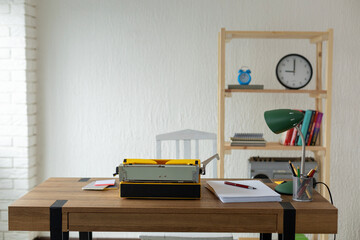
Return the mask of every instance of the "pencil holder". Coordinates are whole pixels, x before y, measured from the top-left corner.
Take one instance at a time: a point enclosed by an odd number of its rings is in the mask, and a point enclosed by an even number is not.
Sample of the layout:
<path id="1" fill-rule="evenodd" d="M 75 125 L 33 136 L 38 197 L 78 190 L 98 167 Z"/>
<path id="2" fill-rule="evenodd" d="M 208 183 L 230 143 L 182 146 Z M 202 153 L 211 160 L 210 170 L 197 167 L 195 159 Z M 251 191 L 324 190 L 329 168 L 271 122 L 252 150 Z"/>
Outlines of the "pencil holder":
<path id="1" fill-rule="evenodd" d="M 299 177 L 293 177 L 293 200 L 297 201 L 301 201 L 305 202 L 312 201 L 313 193 L 313 177 L 301 176 Z"/>

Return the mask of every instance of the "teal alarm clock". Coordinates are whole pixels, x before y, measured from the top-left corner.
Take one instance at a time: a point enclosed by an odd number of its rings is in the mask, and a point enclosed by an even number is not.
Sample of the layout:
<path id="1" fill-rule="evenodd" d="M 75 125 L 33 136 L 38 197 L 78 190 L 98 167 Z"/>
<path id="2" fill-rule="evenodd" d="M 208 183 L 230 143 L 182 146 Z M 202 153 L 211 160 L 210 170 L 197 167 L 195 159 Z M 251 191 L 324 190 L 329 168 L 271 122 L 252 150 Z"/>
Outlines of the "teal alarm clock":
<path id="1" fill-rule="evenodd" d="M 243 67 L 237 72 L 239 73 L 238 77 L 238 81 L 240 85 L 248 85 L 250 83 L 251 79 L 251 74 L 250 76 L 251 72 L 250 69 Z"/>

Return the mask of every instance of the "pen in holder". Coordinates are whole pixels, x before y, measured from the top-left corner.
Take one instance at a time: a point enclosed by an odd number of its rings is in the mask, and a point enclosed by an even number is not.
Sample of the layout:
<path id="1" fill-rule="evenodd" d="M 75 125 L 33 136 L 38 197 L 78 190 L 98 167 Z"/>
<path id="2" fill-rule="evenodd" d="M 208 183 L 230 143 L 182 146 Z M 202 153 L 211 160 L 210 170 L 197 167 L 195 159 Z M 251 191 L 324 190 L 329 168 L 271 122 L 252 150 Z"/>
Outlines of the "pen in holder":
<path id="1" fill-rule="evenodd" d="M 301 201 L 305 202 L 312 201 L 313 193 L 313 177 L 304 176 L 300 175 L 300 177 L 296 176 L 297 177 L 293 176 L 293 200 L 297 201 Z"/>

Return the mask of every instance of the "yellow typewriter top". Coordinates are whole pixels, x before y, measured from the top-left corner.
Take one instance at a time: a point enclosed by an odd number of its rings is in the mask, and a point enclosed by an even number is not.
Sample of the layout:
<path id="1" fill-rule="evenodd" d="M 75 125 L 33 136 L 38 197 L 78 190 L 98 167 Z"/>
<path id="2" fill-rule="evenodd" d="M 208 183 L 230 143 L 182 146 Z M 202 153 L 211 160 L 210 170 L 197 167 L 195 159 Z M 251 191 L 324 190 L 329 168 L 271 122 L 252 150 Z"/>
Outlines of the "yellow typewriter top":
<path id="1" fill-rule="evenodd" d="M 196 165 L 200 166 L 200 160 L 198 159 L 124 159 L 123 162 L 124 165 L 134 165 L 138 164 L 147 165 L 190 165 Z"/>

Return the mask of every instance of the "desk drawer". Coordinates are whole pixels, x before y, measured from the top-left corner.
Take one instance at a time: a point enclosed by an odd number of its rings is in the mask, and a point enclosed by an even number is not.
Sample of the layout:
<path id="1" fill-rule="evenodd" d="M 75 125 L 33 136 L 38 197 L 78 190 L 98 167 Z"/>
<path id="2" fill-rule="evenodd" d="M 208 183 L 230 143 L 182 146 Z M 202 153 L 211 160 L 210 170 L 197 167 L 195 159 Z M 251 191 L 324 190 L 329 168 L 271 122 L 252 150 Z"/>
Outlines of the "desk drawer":
<path id="1" fill-rule="evenodd" d="M 126 231 L 149 232 L 237 232 L 258 232 L 269 233 L 277 231 L 277 214 L 265 214 L 259 215 L 247 213 L 245 214 L 208 214 L 182 214 L 146 213 L 142 214 L 126 213 L 69 213 L 69 231 Z"/>

